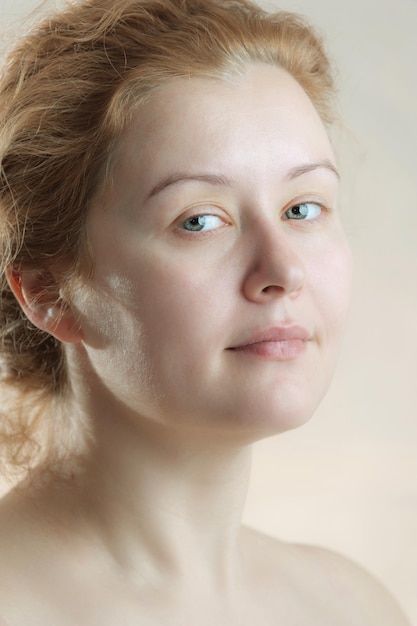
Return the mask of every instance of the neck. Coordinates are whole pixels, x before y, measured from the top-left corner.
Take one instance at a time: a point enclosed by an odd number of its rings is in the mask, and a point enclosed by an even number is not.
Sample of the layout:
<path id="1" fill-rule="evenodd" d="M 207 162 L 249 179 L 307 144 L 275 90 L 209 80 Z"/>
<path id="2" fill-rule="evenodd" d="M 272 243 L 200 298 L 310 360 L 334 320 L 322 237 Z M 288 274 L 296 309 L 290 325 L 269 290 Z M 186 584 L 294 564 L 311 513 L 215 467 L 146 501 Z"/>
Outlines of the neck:
<path id="1" fill-rule="evenodd" d="M 104 520 L 105 530 L 119 546 L 118 558 L 131 565 L 146 553 L 160 571 L 162 564 L 184 576 L 194 570 L 199 560 L 206 564 L 200 571 L 207 571 L 208 554 L 213 560 L 213 567 L 228 567 L 239 527 L 247 486 L 249 463 L 248 450 L 210 446 L 206 447 L 202 441 L 184 441 L 184 433 L 173 432 L 163 427 L 147 428 L 111 419 L 106 425 L 101 420 L 99 441 L 90 465 L 87 487 L 100 520 Z M 190 571 L 190 559 L 194 567 Z"/>
<path id="2" fill-rule="evenodd" d="M 94 435 L 90 447 L 82 463 L 82 468 L 69 483 L 68 509 L 76 524 L 82 521 L 85 534 L 95 537 L 118 569 L 131 576 L 148 580 L 160 578 L 162 571 L 186 587 L 191 581 L 194 587 L 198 580 L 204 588 L 224 587 L 235 578 L 239 566 L 237 544 L 243 507 L 246 495 L 250 463 L 250 447 L 219 442 L 219 437 L 198 436 L 183 429 L 152 423 L 138 415 L 128 415 L 106 403 L 97 401 L 97 395 L 93 394 L 94 406 L 88 400 L 82 409 L 91 420 Z"/>

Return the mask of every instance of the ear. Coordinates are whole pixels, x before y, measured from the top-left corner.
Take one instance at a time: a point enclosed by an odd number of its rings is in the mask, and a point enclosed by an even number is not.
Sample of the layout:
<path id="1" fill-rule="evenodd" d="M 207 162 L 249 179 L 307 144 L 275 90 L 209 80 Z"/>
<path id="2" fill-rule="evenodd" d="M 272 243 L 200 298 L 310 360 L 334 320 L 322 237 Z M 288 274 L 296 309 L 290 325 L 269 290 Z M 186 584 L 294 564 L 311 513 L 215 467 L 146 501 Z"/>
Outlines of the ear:
<path id="1" fill-rule="evenodd" d="M 82 339 L 82 333 L 80 326 L 69 305 L 60 296 L 59 288 L 51 272 L 44 270 L 18 269 L 10 268 L 5 272 L 9 286 L 29 320 L 39 329 L 52 335 L 60 341 L 66 343 L 79 343 Z"/>

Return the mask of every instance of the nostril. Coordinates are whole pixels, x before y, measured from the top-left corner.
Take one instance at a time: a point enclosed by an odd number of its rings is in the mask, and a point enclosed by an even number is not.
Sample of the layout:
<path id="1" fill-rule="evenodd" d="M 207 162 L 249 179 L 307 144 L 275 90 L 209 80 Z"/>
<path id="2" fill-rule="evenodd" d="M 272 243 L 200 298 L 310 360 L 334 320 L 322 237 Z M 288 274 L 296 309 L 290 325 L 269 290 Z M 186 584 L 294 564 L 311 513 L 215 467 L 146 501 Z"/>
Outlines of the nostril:
<path id="1" fill-rule="evenodd" d="M 279 291 L 283 290 L 283 288 L 277 285 L 270 285 L 265 287 L 261 290 L 263 294 L 264 293 L 268 293 L 272 291 Z"/>
<path id="2" fill-rule="evenodd" d="M 257 243 L 254 247 L 253 254 L 247 273 L 244 277 L 243 290 L 245 297 L 252 301 L 264 303 L 270 299 L 279 298 L 285 295 L 293 297 L 299 294 L 305 283 L 306 277 L 304 264 L 296 249 L 293 249 L 292 242 L 287 240 L 283 233 L 278 242 L 275 232 L 273 239 L 269 231 Z"/>

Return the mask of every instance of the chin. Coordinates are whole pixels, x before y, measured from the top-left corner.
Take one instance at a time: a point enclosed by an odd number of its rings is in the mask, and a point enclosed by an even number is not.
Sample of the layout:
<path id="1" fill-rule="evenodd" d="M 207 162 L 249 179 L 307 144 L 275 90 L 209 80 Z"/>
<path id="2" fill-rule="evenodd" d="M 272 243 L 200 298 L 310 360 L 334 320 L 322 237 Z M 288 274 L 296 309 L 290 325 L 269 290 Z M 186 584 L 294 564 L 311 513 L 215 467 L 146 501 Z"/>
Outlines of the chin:
<path id="1" fill-rule="evenodd" d="M 296 429 L 306 424 L 313 416 L 315 409 L 301 409 L 295 410 L 294 407 L 290 410 L 283 409 L 268 413 L 259 413 L 252 421 L 252 425 L 254 436 L 254 440 L 274 436 L 292 430 Z"/>
<path id="2" fill-rule="evenodd" d="M 251 411 L 263 423 L 274 425 L 279 429 L 288 430 L 302 425 L 310 419 L 326 394 L 329 384 L 329 380 L 316 380 L 314 385 L 308 378 L 289 377 L 264 387 L 257 395 L 252 402 Z M 247 403 L 248 409 L 251 404 Z"/>
<path id="3" fill-rule="evenodd" d="M 311 398 L 301 397 L 301 393 L 295 397 L 291 397 L 287 394 L 286 398 L 280 397 L 279 402 L 267 402 L 265 397 L 260 401 L 247 402 L 244 406 L 236 406 L 230 411 L 219 411 L 216 415 L 213 426 L 219 437 L 224 440 L 227 436 L 227 440 L 245 444 L 276 435 L 301 427 L 308 422 L 315 412 L 322 398 Z"/>

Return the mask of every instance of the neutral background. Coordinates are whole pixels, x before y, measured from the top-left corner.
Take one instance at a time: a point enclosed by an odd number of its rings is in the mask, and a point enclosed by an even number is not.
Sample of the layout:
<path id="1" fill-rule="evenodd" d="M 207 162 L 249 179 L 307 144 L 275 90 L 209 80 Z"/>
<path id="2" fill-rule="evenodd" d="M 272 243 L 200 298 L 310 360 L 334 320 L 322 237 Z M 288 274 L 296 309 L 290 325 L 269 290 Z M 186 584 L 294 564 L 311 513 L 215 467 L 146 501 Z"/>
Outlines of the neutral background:
<path id="1" fill-rule="evenodd" d="M 340 112 L 345 126 L 333 134 L 343 179 L 341 199 L 346 227 L 354 253 L 356 269 L 352 308 L 344 348 L 332 389 L 313 420 L 304 428 L 258 444 L 255 455 L 254 471 L 245 518 L 247 522 L 283 539 L 323 544 L 352 557 L 377 575 L 393 591 L 417 626 L 417 35 L 417 0 L 351 0 L 343 3 L 332 0 L 283 0 L 281 4 L 271 1 L 261 3 L 268 8 L 281 8 L 307 15 L 323 33 L 339 72 Z M 25 17 L 39 4 L 38 0 L 0 0 L 0 26 L 3 43 L 28 27 Z"/>

